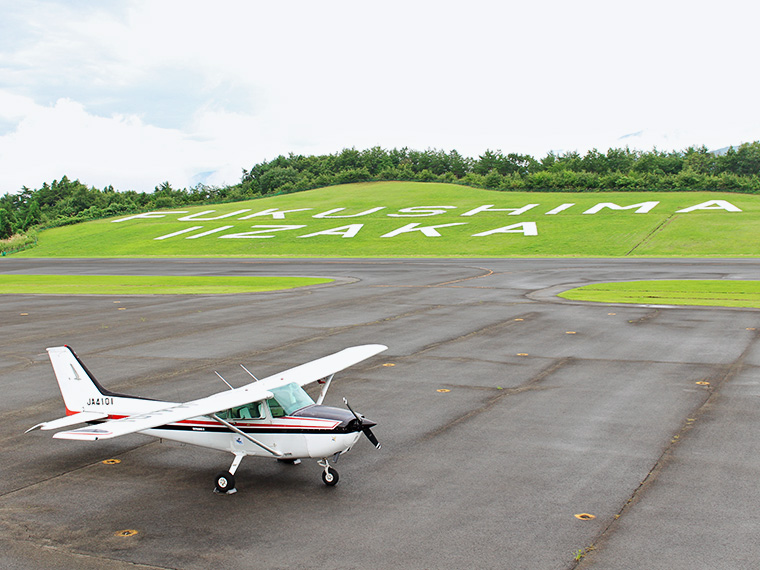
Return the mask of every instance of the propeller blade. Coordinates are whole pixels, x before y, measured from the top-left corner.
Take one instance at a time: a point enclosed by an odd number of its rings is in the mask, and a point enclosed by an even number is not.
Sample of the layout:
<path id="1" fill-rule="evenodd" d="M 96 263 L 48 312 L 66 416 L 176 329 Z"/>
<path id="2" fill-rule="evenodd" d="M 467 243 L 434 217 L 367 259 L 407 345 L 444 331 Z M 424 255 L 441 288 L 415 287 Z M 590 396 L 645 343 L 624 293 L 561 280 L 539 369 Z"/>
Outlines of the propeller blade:
<path id="1" fill-rule="evenodd" d="M 376 449 L 380 449 L 381 445 L 373 433 L 370 428 L 377 424 L 358 415 L 351 407 L 345 397 L 343 400 L 348 409 L 352 412 L 362 430 L 362 431 Z"/>
<path id="2" fill-rule="evenodd" d="M 360 424 L 362 424 L 362 420 L 360 416 L 352 409 L 348 402 L 346 398 L 344 397 L 343 399 L 344 403 L 347 407 L 352 413 Z"/>
<path id="3" fill-rule="evenodd" d="M 362 430 L 365 435 L 369 440 L 375 448 L 379 450 L 381 447 L 381 445 L 369 427 L 367 427 Z"/>

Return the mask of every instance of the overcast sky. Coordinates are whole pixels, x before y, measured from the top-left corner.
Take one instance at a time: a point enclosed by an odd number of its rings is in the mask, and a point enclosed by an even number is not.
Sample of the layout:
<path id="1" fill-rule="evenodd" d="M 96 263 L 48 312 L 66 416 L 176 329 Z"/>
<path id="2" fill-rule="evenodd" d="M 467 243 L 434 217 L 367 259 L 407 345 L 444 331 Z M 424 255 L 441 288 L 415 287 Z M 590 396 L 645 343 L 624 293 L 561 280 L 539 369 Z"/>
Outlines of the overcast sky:
<path id="1" fill-rule="evenodd" d="M 238 183 L 242 169 L 284 153 L 319 154 L 373 147 L 453 150 L 474 158 L 488 149 L 531 154 L 539 159 L 547 153 L 629 146 L 638 149 L 682 150 L 693 144 L 715 149 L 760 139 L 759 3 L 743 1 L 577 1 L 345 1 L 36 1 L 0 0 L 0 192 L 13 192 L 67 176 L 93 186 L 148 191 L 167 179 L 174 187 Z"/>

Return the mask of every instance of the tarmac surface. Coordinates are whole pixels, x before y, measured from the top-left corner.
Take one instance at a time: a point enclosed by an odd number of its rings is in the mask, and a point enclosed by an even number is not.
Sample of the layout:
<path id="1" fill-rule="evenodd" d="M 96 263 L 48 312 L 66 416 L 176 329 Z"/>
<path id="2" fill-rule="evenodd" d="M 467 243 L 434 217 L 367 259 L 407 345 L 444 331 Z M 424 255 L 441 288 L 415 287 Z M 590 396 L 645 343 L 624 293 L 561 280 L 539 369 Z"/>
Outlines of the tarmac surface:
<path id="1" fill-rule="evenodd" d="M 222 296 L 0 296 L 0 566 L 6 569 L 303 568 L 746 569 L 760 566 L 760 314 L 759 310 L 594 304 L 561 301 L 555 293 L 584 283 L 641 279 L 760 279 L 760 260 L 250 260 L 42 260 L 6 258 L 0 261 L 0 273 L 251 275 L 305 275 L 337 278 L 336 284 L 281 292 Z M 248 383 L 241 362 L 259 378 L 356 344 L 385 343 L 389 350 L 336 376 L 325 403 L 340 406 L 345 395 L 355 409 L 377 422 L 378 452 L 364 439 L 335 465 L 342 478 L 337 487 L 324 486 L 314 460 L 290 467 L 268 459 L 245 458 L 236 475 L 238 494 L 212 493 L 214 474 L 230 466 L 232 455 L 135 435 L 97 443 L 53 440 L 50 432 L 23 432 L 37 423 L 61 417 L 65 410 L 44 348 L 68 343 L 105 387 L 115 391 L 181 402 L 228 389 L 214 375 L 215 369 L 234 385 Z"/>

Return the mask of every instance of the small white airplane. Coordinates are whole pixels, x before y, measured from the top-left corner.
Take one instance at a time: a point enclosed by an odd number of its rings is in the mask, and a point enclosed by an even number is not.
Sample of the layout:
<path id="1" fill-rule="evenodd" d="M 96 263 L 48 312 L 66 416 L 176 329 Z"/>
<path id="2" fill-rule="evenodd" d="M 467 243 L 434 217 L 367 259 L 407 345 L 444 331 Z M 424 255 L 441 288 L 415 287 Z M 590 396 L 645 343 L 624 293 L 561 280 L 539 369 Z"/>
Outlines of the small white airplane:
<path id="1" fill-rule="evenodd" d="M 245 455 L 275 458 L 285 463 L 300 463 L 301 458 L 316 458 L 323 469 L 322 479 L 329 487 L 338 483 L 338 473 L 330 464 L 352 448 L 363 433 L 378 450 L 380 445 L 371 430 L 376 423 L 353 411 L 344 398 L 348 410 L 322 405 L 334 374 L 386 350 L 386 346 L 374 344 L 352 347 L 260 380 L 240 365 L 255 381 L 239 388 L 233 388 L 217 373 L 230 389 L 208 397 L 183 403 L 173 403 L 114 393 L 102 387 L 69 346 L 47 348 L 66 408 L 66 417 L 36 425 L 28 430 L 54 430 L 87 423 L 85 427 L 56 433 L 53 438 L 92 441 L 137 433 L 229 452 L 235 455 L 231 467 L 215 476 L 215 491 L 222 493 L 235 493 L 235 473 Z M 323 386 L 316 402 L 306 393 L 302 386 L 318 381 Z"/>

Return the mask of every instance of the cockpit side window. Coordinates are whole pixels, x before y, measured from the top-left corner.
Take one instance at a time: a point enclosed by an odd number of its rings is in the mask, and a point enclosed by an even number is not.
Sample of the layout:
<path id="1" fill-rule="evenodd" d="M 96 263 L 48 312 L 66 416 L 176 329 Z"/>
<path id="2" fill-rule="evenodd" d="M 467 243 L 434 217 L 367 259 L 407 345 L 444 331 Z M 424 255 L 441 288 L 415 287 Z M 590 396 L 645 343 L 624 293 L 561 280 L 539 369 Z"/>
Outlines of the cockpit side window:
<path id="1" fill-rule="evenodd" d="M 263 417 L 260 406 L 261 402 L 254 402 L 230 409 L 222 415 L 220 413 L 220 418 L 236 420 L 244 419 L 258 419 Z"/>

